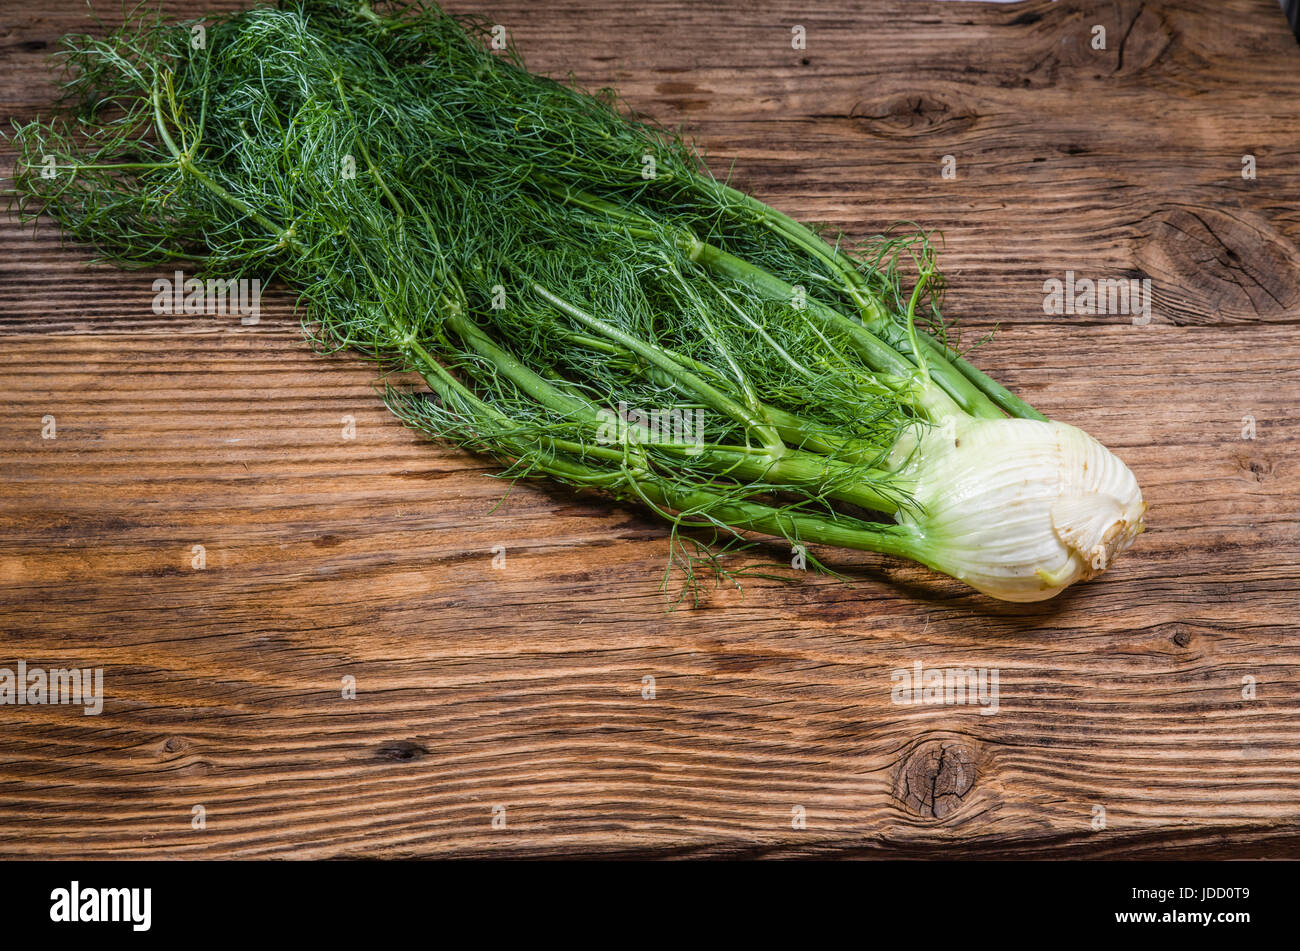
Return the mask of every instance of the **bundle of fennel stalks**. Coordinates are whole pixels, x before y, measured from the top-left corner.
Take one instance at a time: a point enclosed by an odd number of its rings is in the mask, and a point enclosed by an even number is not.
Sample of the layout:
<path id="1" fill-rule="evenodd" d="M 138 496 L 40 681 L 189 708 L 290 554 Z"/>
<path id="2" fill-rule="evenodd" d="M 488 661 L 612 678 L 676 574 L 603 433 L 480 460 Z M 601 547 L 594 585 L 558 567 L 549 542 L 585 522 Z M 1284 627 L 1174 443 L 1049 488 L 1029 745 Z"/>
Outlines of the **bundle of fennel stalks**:
<path id="1" fill-rule="evenodd" d="M 428 387 L 386 388 L 388 404 L 409 426 L 503 461 L 508 475 L 542 476 L 644 505 L 671 521 L 674 558 L 690 572 L 745 531 L 910 558 L 1006 601 L 1042 600 L 1104 569 L 1142 530 L 1143 501 L 1131 471 L 1084 431 L 1046 418 L 960 358 L 945 344 L 933 250 L 924 233 L 878 238 L 853 251 L 715 179 L 681 137 L 625 114 L 608 94 L 592 96 L 527 72 L 512 50 L 492 50 L 492 25 L 423 6 L 372 6 L 343 0 L 284 0 L 201 25 L 138 18 L 104 38 L 68 37 L 65 109 L 55 120 L 17 126 L 16 194 L 25 219 L 43 212 L 114 264 L 153 268 L 189 261 L 207 278 L 280 278 L 301 293 L 308 337 L 327 350 L 346 348 L 422 377 Z"/>

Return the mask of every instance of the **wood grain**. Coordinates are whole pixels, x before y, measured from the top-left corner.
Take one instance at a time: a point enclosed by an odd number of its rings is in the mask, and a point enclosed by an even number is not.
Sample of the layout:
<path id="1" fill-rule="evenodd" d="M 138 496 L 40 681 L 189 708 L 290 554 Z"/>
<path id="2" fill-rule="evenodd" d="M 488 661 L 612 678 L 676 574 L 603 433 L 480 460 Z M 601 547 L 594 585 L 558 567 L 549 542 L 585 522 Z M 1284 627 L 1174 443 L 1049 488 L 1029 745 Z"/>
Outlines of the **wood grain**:
<path id="1" fill-rule="evenodd" d="M 1296 479 L 1300 463 L 1300 114 L 1300 52 L 1273 2 L 939 3 L 783 4 L 507 2 L 489 7 L 538 70 L 619 88 L 634 108 L 688 128 L 718 168 L 781 209 L 864 237 L 909 218 L 944 232 L 949 311 L 974 341 L 1001 325 L 976 360 L 1052 416 L 1082 424 L 1131 464 L 1150 505 L 1149 530 L 1104 578 L 1042 605 L 1001 605 L 914 565 L 863 554 L 820 551 L 851 583 L 810 576 L 711 591 L 700 605 L 668 612 L 660 587 L 667 533 L 645 514 L 541 484 L 503 485 L 479 459 L 417 439 L 385 412 L 369 367 L 346 356 L 318 357 L 300 341 L 289 297 L 270 299 L 257 327 L 229 319 L 156 317 L 149 310 L 153 274 L 94 269 L 53 231 L 0 227 L 0 666 L 103 667 L 106 701 L 99 717 L 68 706 L 0 706 L 0 855 L 7 857 L 667 856 L 1300 856 L 1300 648 L 1294 636 L 1300 569 Z M 47 109 L 54 92 L 44 58 L 62 33 L 88 27 L 80 2 L 2 3 L 0 114 L 27 119 Z M 1150 277 L 1154 318 L 1045 316 L 1042 284 L 1068 270 L 1094 277 Z M 894 705 L 890 672 L 915 664 L 999 669 L 1000 707 Z M 789 48 L 793 23 L 808 28 L 807 50 Z M 1107 50 L 1089 47 L 1094 24 L 1107 26 Z M 1257 156 L 1258 178 L 1240 176 L 1245 153 Z M 957 179 L 940 178 L 942 156 L 955 156 Z M 164 3 L 168 13 L 190 15 L 205 5 Z M 41 439 L 44 416 L 56 417 L 57 439 Z M 192 545 L 205 546 L 206 569 L 192 568 Z M 206 807 L 206 829 L 191 828 L 193 806 Z"/>

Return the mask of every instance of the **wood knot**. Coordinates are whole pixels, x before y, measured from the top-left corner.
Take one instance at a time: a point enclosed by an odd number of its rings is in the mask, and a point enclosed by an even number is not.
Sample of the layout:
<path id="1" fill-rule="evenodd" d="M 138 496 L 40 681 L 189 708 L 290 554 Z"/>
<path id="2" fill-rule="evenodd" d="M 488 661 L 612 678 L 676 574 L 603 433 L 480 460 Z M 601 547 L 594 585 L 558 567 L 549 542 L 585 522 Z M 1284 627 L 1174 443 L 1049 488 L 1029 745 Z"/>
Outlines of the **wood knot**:
<path id="1" fill-rule="evenodd" d="M 1257 482 L 1264 482 L 1272 473 L 1272 464 L 1266 460 L 1253 459 L 1239 453 L 1236 458 L 1239 467 L 1242 471 L 1251 474 L 1247 477 Z"/>
<path id="2" fill-rule="evenodd" d="M 1300 307 L 1300 254 L 1266 217 L 1243 209 L 1230 212 L 1185 206 L 1166 207 L 1142 225 L 1145 233 L 1135 251 L 1136 264 L 1152 278 L 1153 290 L 1165 315 L 1175 324 L 1208 324 L 1222 321 L 1245 322 L 1285 318 Z"/>
<path id="3" fill-rule="evenodd" d="M 376 750 L 376 758 L 401 762 L 416 760 L 428 754 L 428 749 L 420 744 L 409 740 L 398 740 L 386 743 Z"/>
<path id="4" fill-rule="evenodd" d="M 900 758 L 895 781 L 894 795 L 913 814 L 924 819 L 945 819 L 957 811 L 976 782 L 976 751 L 971 743 L 963 739 L 942 738 L 920 741 Z"/>
<path id="5" fill-rule="evenodd" d="M 1026 25 L 1033 27 L 1012 40 L 1024 54 L 1025 61 L 1036 64 L 1030 69 L 1055 83 L 1078 74 L 1090 74 L 1099 79 L 1106 73 L 1129 76 L 1152 70 L 1170 54 L 1175 44 L 1175 29 L 1155 10 L 1142 3 L 1134 16 L 1121 15 L 1108 23 L 1098 23 L 1093 19 L 1063 21 L 1057 16 L 1038 24 L 1038 20 L 1024 21 L 1023 17 L 1010 21 L 1009 26 Z M 1101 38 L 1094 26 L 1105 26 L 1105 46 L 1096 45 Z"/>
<path id="6" fill-rule="evenodd" d="M 1157 638 L 1167 638 L 1175 646 L 1181 648 L 1189 648 L 1198 637 L 1203 640 L 1224 637 L 1226 632 L 1211 626 L 1183 622 L 1170 622 L 1157 625 L 1153 628 L 1151 633 Z"/>
<path id="7" fill-rule="evenodd" d="M 974 125 L 979 116 L 959 103 L 948 101 L 933 92 L 923 91 L 895 95 L 879 101 L 863 101 L 856 103 L 850 111 L 849 117 L 856 120 L 873 134 L 887 138 L 909 138 L 941 133 L 951 135 L 964 131 Z"/>

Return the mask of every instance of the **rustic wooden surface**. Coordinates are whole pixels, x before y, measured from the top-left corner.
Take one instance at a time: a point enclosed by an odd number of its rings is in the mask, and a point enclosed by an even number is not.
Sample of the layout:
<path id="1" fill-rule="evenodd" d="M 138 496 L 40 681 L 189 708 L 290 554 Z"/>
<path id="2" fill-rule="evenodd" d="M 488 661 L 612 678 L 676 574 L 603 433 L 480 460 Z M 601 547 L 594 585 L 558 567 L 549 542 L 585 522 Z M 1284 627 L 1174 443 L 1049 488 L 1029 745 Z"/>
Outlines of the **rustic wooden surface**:
<path id="1" fill-rule="evenodd" d="M 64 706 L 0 707 L 0 855 L 122 857 L 700 855 L 960 856 L 1300 856 L 1300 649 L 1294 636 L 1300 568 L 1296 484 L 1300 458 L 1300 53 L 1274 1 L 938 3 L 779 4 L 502 2 L 484 7 L 509 28 L 535 68 L 593 85 L 616 83 L 635 108 L 686 127 L 741 184 L 783 209 L 864 236 L 905 217 L 944 231 L 949 311 L 974 339 L 1001 324 L 976 360 L 1053 416 L 1082 424 L 1129 461 L 1150 503 L 1149 531 L 1106 577 L 1041 606 L 1001 605 L 913 565 L 867 555 L 822 552 L 853 584 L 817 577 L 713 591 L 698 608 L 668 612 L 658 588 L 667 534 L 644 514 L 540 486 L 503 487 L 477 459 L 417 440 L 383 410 L 367 365 L 314 355 L 301 343 L 288 299 L 269 302 L 260 325 L 150 314 L 153 275 L 91 269 L 49 229 L 24 233 L 6 218 L 0 233 L 0 666 L 103 667 L 107 704 L 98 718 Z M 2 2 L 0 114 L 29 119 L 54 95 L 45 58 L 59 34 L 90 26 L 80 1 Z M 1154 319 L 1044 317 L 1042 282 L 1069 269 L 1091 277 L 1150 276 Z M 892 705 L 890 672 L 914 664 L 999 668 L 1001 707 Z M 807 50 L 790 49 L 794 23 L 808 28 Z M 1093 24 L 1107 27 L 1107 50 L 1090 48 Z M 57 417 L 57 439 L 41 439 L 42 416 Z M 192 545 L 206 546 L 207 570 L 192 569 Z M 942 156 L 955 156 L 957 179 L 940 178 Z M 1240 176 L 1245 153 L 1259 163 L 1255 181 Z M 1257 439 L 1242 439 L 1243 416 L 1257 419 Z M 343 677 L 356 677 L 357 699 L 341 698 Z M 206 807 L 206 829 L 191 828 L 193 806 Z"/>

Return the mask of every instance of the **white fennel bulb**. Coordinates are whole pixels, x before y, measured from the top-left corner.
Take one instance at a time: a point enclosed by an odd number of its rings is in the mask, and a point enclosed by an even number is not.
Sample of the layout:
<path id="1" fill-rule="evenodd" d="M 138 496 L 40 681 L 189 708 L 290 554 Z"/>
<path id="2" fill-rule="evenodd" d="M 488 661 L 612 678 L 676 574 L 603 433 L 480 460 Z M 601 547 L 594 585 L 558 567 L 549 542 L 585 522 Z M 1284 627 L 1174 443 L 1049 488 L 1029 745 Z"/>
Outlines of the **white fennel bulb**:
<path id="1" fill-rule="evenodd" d="M 956 415 L 900 441 L 894 452 L 899 475 L 911 486 L 915 504 L 897 514 L 898 521 L 923 536 L 931 565 L 991 596 L 1008 601 L 1027 602 L 1049 599 L 1074 582 L 1088 579 L 1104 570 L 1142 532 L 1145 507 L 1136 479 L 1126 465 L 1090 435 L 1066 423 L 1015 418 L 977 419 Z"/>

